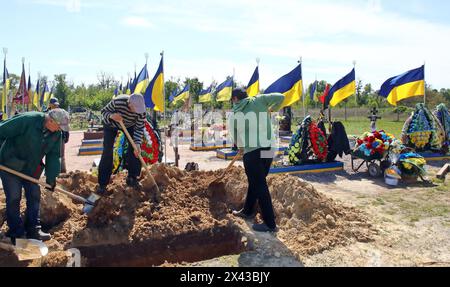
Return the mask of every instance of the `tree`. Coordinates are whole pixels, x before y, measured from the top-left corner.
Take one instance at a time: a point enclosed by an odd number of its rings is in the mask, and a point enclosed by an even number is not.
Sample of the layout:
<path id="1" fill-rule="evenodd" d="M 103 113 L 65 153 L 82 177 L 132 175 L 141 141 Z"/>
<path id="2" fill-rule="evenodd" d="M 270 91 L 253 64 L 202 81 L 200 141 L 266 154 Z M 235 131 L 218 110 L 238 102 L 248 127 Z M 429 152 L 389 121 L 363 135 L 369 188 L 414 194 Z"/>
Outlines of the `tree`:
<path id="1" fill-rule="evenodd" d="M 68 100 L 70 96 L 71 92 L 71 87 L 67 84 L 66 79 L 66 74 L 58 74 L 60 75 L 55 75 L 55 79 L 56 85 L 54 89 L 54 97 L 58 99 L 61 108 L 66 109 L 68 108 Z"/>
<path id="2" fill-rule="evenodd" d="M 358 79 L 356 85 L 356 101 L 358 106 L 362 106 L 367 104 L 367 94 L 366 96 L 363 92 L 363 84 L 361 79 Z"/>
<path id="3" fill-rule="evenodd" d="M 186 78 L 184 82 L 184 85 L 190 84 L 190 94 L 194 103 L 198 103 L 198 100 L 200 92 L 203 90 L 203 83 L 198 80 L 200 79 L 196 78 Z"/>
<path id="4" fill-rule="evenodd" d="M 165 82 L 165 88 L 166 105 L 166 109 L 169 109 L 174 108 L 173 105 L 171 105 L 170 99 L 169 99 L 173 92 L 180 89 L 180 85 L 179 84 L 180 80 L 178 78 L 175 82 L 174 78 Z"/>
<path id="5" fill-rule="evenodd" d="M 97 78 L 99 82 L 99 86 L 103 89 L 109 89 L 113 87 L 115 85 L 117 85 L 117 83 L 114 79 L 113 75 L 112 74 L 101 71 L 97 76 Z"/>

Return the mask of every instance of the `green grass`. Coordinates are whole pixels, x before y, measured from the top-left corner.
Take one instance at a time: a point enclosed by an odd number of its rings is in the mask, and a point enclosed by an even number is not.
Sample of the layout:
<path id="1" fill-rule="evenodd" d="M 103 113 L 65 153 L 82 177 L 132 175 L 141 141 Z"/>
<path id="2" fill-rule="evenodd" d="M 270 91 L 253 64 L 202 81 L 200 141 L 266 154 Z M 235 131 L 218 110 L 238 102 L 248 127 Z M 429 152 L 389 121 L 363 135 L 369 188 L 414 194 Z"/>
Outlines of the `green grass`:
<path id="1" fill-rule="evenodd" d="M 363 117 L 352 117 L 346 121 L 342 119 L 334 119 L 337 121 L 341 121 L 345 127 L 346 131 L 348 135 L 357 136 L 361 136 L 362 134 L 371 130 L 370 126 L 370 122 L 367 118 Z M 402 130 L 404 123 L 402 120 L 398 122 L 397 121 L 387 120 L 382 119 L 377 121 L 377 130 L 384 130 L 389 133 L 393 134 L 396 138 L 400 139 Z M 294 133 L 298 131 L 298 126 L 295 124 L 292 125 L 292 130 Z M 328 128 L 328 124 L 324 125 Z"/>
<path id="2" fill-rule="evenodd" d="M 370 123 L 367 119 L 361 118 L 362 119 L 353 118 L 347 121 L 342 121 L 345 127 L 346 131 L 348 135 L 361 136 L 365 132 L 370 131 Z M 377 130 L 384 130 L 389 133 L 393 134 L 398 140 L 401 136 L 401 132 L 404 124 L 404 122 L 397 122 L 385 120 L 379 120 L 377 123 Z"/>

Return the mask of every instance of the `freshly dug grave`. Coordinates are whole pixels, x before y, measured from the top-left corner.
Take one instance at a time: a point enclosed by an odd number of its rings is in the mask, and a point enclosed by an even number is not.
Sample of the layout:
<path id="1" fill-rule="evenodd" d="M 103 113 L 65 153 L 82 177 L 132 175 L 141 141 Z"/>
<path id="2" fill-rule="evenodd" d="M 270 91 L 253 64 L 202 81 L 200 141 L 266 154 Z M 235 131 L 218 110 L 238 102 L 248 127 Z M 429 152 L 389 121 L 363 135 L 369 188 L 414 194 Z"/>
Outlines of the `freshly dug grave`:
<path id="1" fill-rule="evenodd" d="M 136 191 L 125 186 L 125 174 L 119 174 L 113 178 L 108 190 L 108 195 L 101 199 L 91 214 L 85 215 L 81 214 L 81 206 L 75 204 L 63 196 L 56 194 L 51 196 L 63 200 L 54 202 L 50 199 L 43 199 L 43 205 L 52 206 L 52 213 L 46 220 L 54 239 L 49 244 L 50 250 L 59 251 L 74 247 L 79 249 L 85 259 L 85 264 L 91 266 L 140 266 L 159 265 L 165 262 L 192 262 L 242 252 L 245 248 L 241 240 L 242 235 L 238 225 L 243 222 L 231 216 L 229 210 L 241 207 L 247 191 L 247 180 L 243 168 L 234 168 L 224 178 L 224 189 L 213 192 L 208 191 L 208 185 L 223 171 L 200 171 L 186 172 L 175 168 L 162 165 L 154 165 L 151 170 L 162 192 L 162 200 L 159 204 L 152 201 L 153 195 L 145 185 L 141 191 Z M 339 205 L 317 192 L 312 185 L 296 177 L 281 175 L 269 176 L 268 181 L 280 230 L 278 237 L 296 256 L 312 255 L 337 246 L 347 244 L 355 240 L 365 242 L 370 241 L 373 231 L 366 218 L 357 210 Z M 85 197 L 95 190 L 96 178 L 84 172 L 76 172 L 64 176 L 61 181 L 68 190 Z M 50 258 L 43 266 L 54 266 L 63 261 L 59 252 L 55 259 Z M 43 207 L 48 214 L 50 209 Z"/>

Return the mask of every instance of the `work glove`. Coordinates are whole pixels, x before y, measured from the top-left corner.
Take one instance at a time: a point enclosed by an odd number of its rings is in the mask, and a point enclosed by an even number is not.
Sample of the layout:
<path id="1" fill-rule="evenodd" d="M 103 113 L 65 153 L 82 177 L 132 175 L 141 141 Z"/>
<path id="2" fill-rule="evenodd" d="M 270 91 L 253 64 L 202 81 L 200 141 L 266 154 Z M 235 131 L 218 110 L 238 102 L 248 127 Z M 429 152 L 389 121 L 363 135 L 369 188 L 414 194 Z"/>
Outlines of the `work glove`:
<path id="1" fill-rule="evenodd" d="M 50 192 L 54 192 L 56 187 L 56 182 L 52 183 L 49 183 L 47 184 L 51 186 L 47 187 L 46 185 L 45 190 L 46 190 Z"/>

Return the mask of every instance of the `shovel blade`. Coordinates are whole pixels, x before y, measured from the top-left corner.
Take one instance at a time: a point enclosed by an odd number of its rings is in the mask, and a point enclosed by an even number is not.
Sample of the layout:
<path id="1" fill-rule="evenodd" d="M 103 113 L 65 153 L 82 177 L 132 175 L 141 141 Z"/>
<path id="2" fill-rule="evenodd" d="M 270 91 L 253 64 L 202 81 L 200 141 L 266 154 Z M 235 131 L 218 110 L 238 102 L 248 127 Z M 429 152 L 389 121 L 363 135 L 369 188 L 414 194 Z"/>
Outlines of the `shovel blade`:
<path id="1" fill-rule="evenodd" d="M 83 213 L 85 214 L 89 214 L 93 210 L 95 206 L 97 201 L 101 198 L 100 196 L 94 193 L 92 193 L 87 199 L 82 210 Z"/>
<path id="2" fill-rule="evenodd" d="M 30 240 L 22 239 L 16 239 L 16 245 L 14 249 L 15 254 L 18 256 L 18 260 L 21 261 L 33 260 L 41 258 L 47 255 L 48 253 L 48 248 L 45 243 L 42 242 L 37 240 L 29 239 Z"/>

